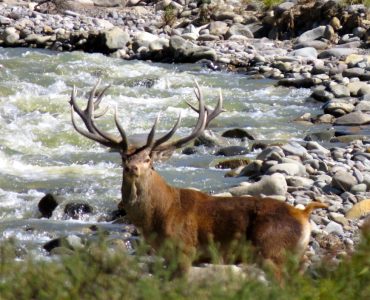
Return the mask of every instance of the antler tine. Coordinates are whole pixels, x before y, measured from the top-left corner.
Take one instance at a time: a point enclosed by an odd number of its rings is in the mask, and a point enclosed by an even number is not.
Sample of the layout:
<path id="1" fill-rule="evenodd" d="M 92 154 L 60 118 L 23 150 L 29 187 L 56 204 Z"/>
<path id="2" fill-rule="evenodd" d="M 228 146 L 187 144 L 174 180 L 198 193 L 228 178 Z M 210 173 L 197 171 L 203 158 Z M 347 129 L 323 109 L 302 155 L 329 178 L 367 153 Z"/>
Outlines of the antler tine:
<path id="1" fill-rule="evenodd" d="M 121 136 L 121 148 L 123 153 L 126 153 L 128 150 L 128 141 L 126 133 L 118 119 L 117 112 L 117 107 L 115 107 L 114 112 L 114 117 L 116 126 Z"/>
<path id="2" fill-rule="evenodd" d="M 94 101 L 96 91 L 101 81 L 100 78 L 92 89 L 88 98 L 87 106 L 85 110 L 81 110 L 81 108 L 77 105 L 76 100 L 76 95 L 77 91 L 75 85 L 73 88 L 70 102 L 72 109 L 71 116 L 72 114 L 72 121 L 73 125 L 77 132 L 88 138 L 98 142 L 105 146 L 119 149 L 124 152 L 127 152 L 128 148 L 128 144 L 126 136 L 122 127 L 119 122 L 117 117 L 115 113 L 115 122 L 118 129 L 120 133 L 121 137 L 115 136 L 98 128 L 94 122 L 94 119 L 103 115 L 109 110 L 107 106 L 104 111 L 98 115 L 95 115 L 95 108 L 97 108 L 102 100 L 103 96 L 106 91 L 110 86 L 105 87 L 98 95 L 96 101 Z M 86 131 L 78 127 L 74 118 L 73 110 L 80 116 L 87 130 Z"/>
<path id="3" fill-rule="evenodd" d="M 74 116 L 74 109 L 72 105 L 71 107 L 71 118 L 73 126 L 76 131 L 82 135 L 99 143 L 105 146 L 111 147 L 109 146 L 111 146 L 109 142 L 103 138 L 93 133 L 82 129 L 77 126 Z"/>
<path id="4" fill-rule="evenodd" d="M 155 147 L 152 148 L 152 151 L 162 152 L 168 150 L 173 150 L 181 147 L 192 140 L 199 136 L 204 130 L 206 125 L 207 117 L 207 113 L 205 110 L 205 106 L 202 92 L 197 82 L 195 80 L 196 87 L 198 91 L 195 93 L 199 103 L 199 109 L 196 110 L 199 114 L 197 122 L 192 132 L 189 136 L 185 137 L 170 143 L 164 144 L 163 143 L 173 136 L 179 124 L 180 121 L 179 118 L 175 125 L 168 134 L 167 134 L 156 142 L 154 143 Z"/>
<path id="5" fill-rule="evenodd" d="M 215 108 L 212 110 L 207 106 L 205 106 L 205 111 L 206 109 L 207 115 L 206 127 L 207 129 L 211 121 L 217 117 L 221 113 L 227 111 L 222 107 L 223 105 L 223 100 L 222 91 L 220 88 L 219 93 L 219 99 L 217 103 Z M 186 102 L 191 109 L 197 112 L 198 112 L 198 109 L 190 103 L 187 100 Z"/>
<path id="6" fill-rule="evenodd" d="M 153 149 L 154 149 L 158 146 L 166 142 L 173 136 L 176 131 L 177 130 L 182 118 L 181 113 L 180 113 L 176 122 L 171 130 L 166 134 L 157 140 L 155 142 L 152 148 Z"/>
<path id="7" fill-rule="evenodd" d="M 153 125 L 149 134 L 148 134 L 146 146 L 144 147 L 152 148 L 152 146 L 153 146 L 155 142 L 154 141 L 155 133 L 157 124 L 159 120 L 160 115 L 159 113 Z"/>

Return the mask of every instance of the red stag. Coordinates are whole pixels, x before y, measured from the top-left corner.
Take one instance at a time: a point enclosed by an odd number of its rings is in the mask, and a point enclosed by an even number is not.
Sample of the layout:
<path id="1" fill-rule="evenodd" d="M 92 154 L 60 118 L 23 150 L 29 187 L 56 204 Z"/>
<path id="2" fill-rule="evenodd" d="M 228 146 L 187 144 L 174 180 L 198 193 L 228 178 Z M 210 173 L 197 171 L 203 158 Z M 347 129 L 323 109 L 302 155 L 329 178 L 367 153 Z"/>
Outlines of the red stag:
<path id="1" fill-rule="evenodd" d="M 327 207 L 324 203 L 312 202 L 303 211 L 281 201 L 269 198 L 247 197 L 215 197 L 193 189 L 179 188 L 170 185 L 154 170 L 153 161 L 164 154 L 168 156 L 175 150 L 182 147 L 199 136 L 210 121 L 222 112 L 222 94 L 215 109 L 212 110 L 205 106 L 201 89 L 196 83 L 195 94 L 199 103 L 199 109 L 192 108 L 198 112 L 198 120 L 190 135 L 170 142 L 179 125 L 180 116 L 172 130 L 155 140 L 156 120 L 147 138 L 146 144 L 138 148 L 129 144 L 126 134 L 115 113 L 115 124 L 120 135 L 116 136 L 99 129 L 95 123 L 95 109 L 99 104 L 107 87 L 94 99 L 98 83 L 91 92 L 85 111 L 76 104 L 76 88 L 73 89 L 70 102 L 73 126 L 80 134 L 105 146 L 116 149 L 120 152 L 123 169 L 121 206 L 125 209 L 128 219 L 136 226 L 147 241 L 155 249 L 160 249 L 169 241 L 176 246 L 179 264 L 178 273 L 187 271 L 195 257 L 201 258 L 209 254 L 210 245 L 215 245 L 223 258 L 227 259 L 234 254 L 230 251 L 236 250 L 235 245 L 250 243 L 259 258 L 273 266 L 278 277 L 287 253 L 293 253 L 301 257 L 308 243 L 311 231 L 309 217 L 314 209 Z M 74 117 L 74 111 L 80 116 L 87 130 L 79 128 Z"/>

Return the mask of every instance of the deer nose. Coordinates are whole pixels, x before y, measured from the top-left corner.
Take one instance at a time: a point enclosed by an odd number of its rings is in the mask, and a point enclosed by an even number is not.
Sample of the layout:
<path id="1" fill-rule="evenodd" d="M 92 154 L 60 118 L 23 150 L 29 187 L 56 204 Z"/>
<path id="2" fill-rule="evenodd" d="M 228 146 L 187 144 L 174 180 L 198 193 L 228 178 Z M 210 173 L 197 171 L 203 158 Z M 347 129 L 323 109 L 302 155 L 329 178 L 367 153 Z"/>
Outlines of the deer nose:
<path id="1" fill-rule="evenodd" d="M 139 171 L 138 167 L 135 165 L 130 165 L 132 166 L 127 166 L 125 167 L 125 171 L 130 174 L 138 175 Z"/>

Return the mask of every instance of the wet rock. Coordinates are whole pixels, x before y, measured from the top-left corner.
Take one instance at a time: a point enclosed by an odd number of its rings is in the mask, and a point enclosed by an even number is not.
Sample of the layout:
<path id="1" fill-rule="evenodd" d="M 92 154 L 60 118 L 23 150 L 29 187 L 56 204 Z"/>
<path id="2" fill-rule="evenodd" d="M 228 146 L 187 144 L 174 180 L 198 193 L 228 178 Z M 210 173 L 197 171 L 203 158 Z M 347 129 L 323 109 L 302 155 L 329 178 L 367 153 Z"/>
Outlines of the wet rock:
<path id="1" fill-rule="evenodd" d="M 50 241 L 44 244 L 43 247 L 46 251 L 50 252 L 54 249 L 57 248 L 62 247 L 66 248 L 70 250 L 75 250 L 83 248 L 84 246 L 81 238 L 75 235 L 69 235 L 69 236 L 53 239 Z"/>
<path id="2" fill-rule="evenodd" d="M 230 147 L 226 147 L 222 148 L 215 153 L 215 155 L 220 156 L 232 156 L 241 155 L 249 153 L 249 152 L 248 148 L 240 146 L 228 146 Z"/>
<path id="3" fill-rule="evenodd" d="M 330 155 L 330 150 L 327 149 L 315 141 L 309 141 L 308 143 L 307 141 L 306 148 L 308 150 L 315 151 L 316 153 L 318 152 L 324 155 Z"/>
<path id="4" fill-rule="evenodd" d="M 247 158 L 236 158 L 236 159 L 218 160 L 214 165 L 215 168 L 220 169 L 235 169 L 239 167 L 248 165 L 250 162 L 251 161 Z M 211 167 L 213 164 L 214 163 L 211 163 Z"/>
<path id="5" fill-rule="evenodd" d="M 330 92 L 326 90 L 324 86 L 320 86 L 316 88 L 312 91 L 311 97 L 314 99 L 321 102 L 326 102 L 334 98 L 334 95 Z"/>
<path id="6" fill-rule="evenodd" d="M 259 160 L 266 160 L 271 159 L 272 156 L 280 158 L 286 156 L 281 148 L 276 146 L 272 146 L 265 149 L 260 153 L 257 155 L 256 159 Z"/>
<path id="7" fill-rule="evenodd" d="M 370 114 L 358 111 L 354 111 L 356 112 L 353 112 L 338 118 L 335 120 L 335 124 L 340 125 L 362 125 L 369 124 L 370 122 Z"/>
<path id="8" fill-rule="evenodd" d="M 289 87 L 302 88 L 310 88 L 316 85 L 318 83 L 312 78 L 304 78 L 298 79 L 287 78 L 279 80 L 277 84 L 281 86 Z"/>
<path id="9" fill-rule="evenodd" d="M 256 177 L 258 177 L 261 173 L 262 166 L 263 162 L 262 160 L 255 160 L 250 163 L 245 167 L 241 170 L 239 176 Z"/>
<path id="10" fill-rule="evenodd" d="M 263 176 L 260 181 L 252 183 L 245 182 L 243 185 L 229 189 L 230 193 L 234 196 L 251 195 L 256 196 L 267 195 L 265 196 L 274 195 L 280 195 L 284 196 L 287 192 L 287 184 L 284 176 L 277 173 L 270 176 Z"/>
<path id="11" fill-rule="evenodd" d="M 60 202 L 60 200 L 59 200 L 51 194 L 47 194 L 39 201 L 38 206 L 39 212 L 41 213 L 41 217 L 48 218 L 50 218 L 51 217 L 53 212 Z"/>
<path id="12" fill-rule="evenodd" d="M 88 214 L 93 212 L 93 208 L 87 203 L 81 202 L 71 202 L 66 204 L 64 210 L 64 214 L 68 217 L 74 219 L 80 219 L 83 215 Z"/>
<path id="13" fill-rule="evenodd" d="M 229 130 L 228 130 L 223 133 L 222 132 L 222 137 L 229 138 L 245 139 L 245 138 L 249 140 L 255 140 L 254 136 L 250 134 L 250 133 L 243 129 L 237 128 Z"/>

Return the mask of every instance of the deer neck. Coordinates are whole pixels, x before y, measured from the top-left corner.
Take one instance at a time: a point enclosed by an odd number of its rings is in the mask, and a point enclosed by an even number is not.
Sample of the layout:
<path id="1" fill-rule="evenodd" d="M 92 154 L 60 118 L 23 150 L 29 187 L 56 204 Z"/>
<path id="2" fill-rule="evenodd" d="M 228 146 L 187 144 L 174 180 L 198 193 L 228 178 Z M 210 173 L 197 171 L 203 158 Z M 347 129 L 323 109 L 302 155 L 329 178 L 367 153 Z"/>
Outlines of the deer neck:
<path id="1" fill-rule="evenodd" d="M 179 198 L 177 190 L 166 183 L 166 182 L 155 170 L 151 169 L 145 176 L 135 177 L 128 177 L 123 174 L 122 193 L 122 199 L 128 218 L 133 224 L 141 229 L 145 233 L 146 229 L 152 230 L 154 222 L 158 223 L 158 214 L 163 216 L 170 207 L 174 205 L 174 200 Z"/>

